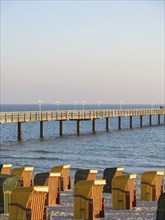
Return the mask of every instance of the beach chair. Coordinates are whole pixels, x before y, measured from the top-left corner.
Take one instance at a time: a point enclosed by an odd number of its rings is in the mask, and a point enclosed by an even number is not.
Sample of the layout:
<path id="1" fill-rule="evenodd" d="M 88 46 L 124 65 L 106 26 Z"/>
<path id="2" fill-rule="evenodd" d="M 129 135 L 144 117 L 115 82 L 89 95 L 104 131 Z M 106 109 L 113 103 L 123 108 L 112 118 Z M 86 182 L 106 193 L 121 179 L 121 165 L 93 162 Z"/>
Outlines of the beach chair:
<path id="1" fill-rule="evenodd" d="M 149 172 L 144 172 L 141 177 L 141 200 L 146 201 L 157 201 L 159 197 L 163 191 L 163 183 L 162 183 L 164 172 L 160 171 L 147 171 Z"/>
<path id="2" fill-rule="evenodd" d="M 81 219 L 92 220 L 95 218 L 99 218 L 104 217 L 104 200 L 102 194 L 103 196 L 103 187 L 105 184 L 105 180 L 83 180 L 85 181 L 80 181 L 75 184 L 74 191 L 74 218 L 77 219 Z"/>
<path id="3" fill-rule="evenodd" d="M 68 191 L 66 190 L 71 189 L 71 180 L 69 174 L 70 169 L 71 165 L 69 164 L 65 164 L 67 165 L 57 166 L 52 167 L 50 172 L 59 172 L 61 173 L 60 180 L 60 187 L 61 191 Z"/>
<path id="4" fill-rule="evenodd" d="M 158 200 L 158 202 L 157 209 L 156 220 L 165 220 L 165 192 L 161 194 Z"/>
<path id="5" fill-rule="evenodd" d="M 8 205 L 10 202 L 10 197 L 12 190 L 14 190 L 16 187 L 17 183 L 19 179 L 17 176 L 10 175 L 6 174 L 0 174 L 0 213 L 8 213 L 9 209 L 8 211 Z"/>
<path id="6" fill-rule="evenodd" d="M 112 185 L 112 180 L 115 176 L 119 176 L 122 175 L 122 174 L 124 170 L 124 168 L 112 167 L 114 168 L 106 168 L 103 173 L 103 179 L 107 180 L 106 181 L 106 184 L 103 189 L 103 192 L 110 193 L 112 192 L 112 188 L 111 183 Z"/>
<path id="7" fill-rule="evenodd" d="M 120 210 L 131 209 L 136 206 L 136 192 L 134 189 L 134 184 L 136 176 L 136 174 L 130 174 L 126 175 L 123 175 L 114 177 L 112 181 L 112 209 L 116 210 Z"/>
<path id="8" fill-rule="evenodd" d="M 75 184 L 79 181 L 86 180 L 94 180 L 96 179 L 96 175 L 98 171 L 97 170 L 85 169 L 80 169 L 76 171 L 75 176 L 74 184 Z"/>
<path id="9" fill-rule="evenodd" d="M 19 181 L 17 185 L 17 187 L 21 187 L 24 186 L 22 187 L 32 186 L 32 173 L 34 169 L 34 167 L 32 166 L 23 166 L 25 167 L 16 168 L 12 169 L 11 174 L 13 175 L 17 175 L 19 177 Z"/>
<path id="10" fill-rule="evenodd" d="M 50 173 L 46 172 L 48 173 L 39 173 L 35 175 L 34 180 L 34 185 L 37 186 L 48 186 L 49 188 L 48 194 L 46 202 L 46 205 L 51 206 L 53 206 L 57 204 L 60 204 L 60 193 L 59 182 L 61 174 L 62 173 Z"/>
<path id="11" fill-rule="evenodd" d="M 18 187 L 12 191 L 11 196 L 11 202 L 9 205 L 9 219 L 12 220 L 44 220 L 46 219 L 46 215 L 45 202 L 48 191 L 48 187 L 46 186 L 32 186 L 30 187 Z"/>
<path id="12" fill-rule="evenodd" d="M 0 164 L 0 174 L 11 174 L 11 170 L 12 164 Z"/>

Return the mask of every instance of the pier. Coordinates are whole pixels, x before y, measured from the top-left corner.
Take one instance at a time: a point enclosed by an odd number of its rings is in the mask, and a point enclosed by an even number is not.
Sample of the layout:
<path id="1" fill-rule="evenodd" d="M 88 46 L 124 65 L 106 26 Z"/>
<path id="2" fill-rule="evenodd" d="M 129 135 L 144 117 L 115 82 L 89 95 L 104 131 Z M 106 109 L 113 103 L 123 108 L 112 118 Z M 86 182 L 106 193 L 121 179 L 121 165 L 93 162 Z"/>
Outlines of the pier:
<path id="1" fill-rule="evenodd" d="M 158 119 L 158 125 L 160 125 L 160 119 L 162 115 L 164 118 L 164 125 L 165 123 L 165 108 L 148 108 L 146 109 L 114 109 L 80 110 L 70 110 L 48 111 L 33 111 L 23 112 L 0 112 L 0 124 L 5 123 L 18 123 L 18 140 L 22 140 L 22 123 L 25 123 L 38 121 L 40 124 L 40 137 L 44 137 L 44 122 L 47 121 L 59 121 L 59 134 L 63 136 L 63 122 L 66 121 L 76 121 L 77 123 L 77 134 L 80 134 L 80 129 L 81 121 L 91 120 L 92 124 L 92 132 L 96 132 L 96 119 L 100 119 L 105 118 L 105 127 L 107 132 L 110 128 L 110 118 L 118 117 L 118 129 L 122 129 L 122 118 L 125 117 L 130 117 L 130 128 L 133 128 L 133 117 L 138 116 L 139 116 L 140 123 L 140 127 L 143 127 L 143 116 L 148 116 L 149 118 L 149 126 L 152 126 L 152 116 L 157 115 Z"/>

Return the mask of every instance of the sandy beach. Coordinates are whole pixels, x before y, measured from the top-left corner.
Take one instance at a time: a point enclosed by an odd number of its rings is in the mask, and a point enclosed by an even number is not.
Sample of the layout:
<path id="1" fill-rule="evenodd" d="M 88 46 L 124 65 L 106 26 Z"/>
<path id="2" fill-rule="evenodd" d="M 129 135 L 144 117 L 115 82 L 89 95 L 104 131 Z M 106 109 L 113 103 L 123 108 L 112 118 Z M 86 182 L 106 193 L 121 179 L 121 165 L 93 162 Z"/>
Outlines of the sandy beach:
<path id="1" fill-rule="evenodd" d="M 100 219 L 106 220 L 104 219 L 111 220 L 135 220 L 133 219 L 142 220 L 155 220 L 156 218 L 157 202 L 151 202 L 141 201 L 140 198 L 140 180 L 141 176 L 137 175 L 135 183 L 135 187 L 137 195 L 137 203 L 136 207 L 130 210 L 112 210 L 112 200 L 111 193 L 103 193 L 104 200 L 105 204 L 105 217 Z M 72 189 L 67 191 L 68 192 L 61 192 L 61 204 L 53 207 L 48 207 L 47 212 L 50 220 L 57 220 L 55 219 L 62 220 L 69 220 L 74 219 L 73 214 L 74 203 L 73 202 L 74 199 L 73 194 L 73 176 L 72 179 Z M 0 220 L 7 220 L 8 216 L 3 214 L 0 216 Z"/>

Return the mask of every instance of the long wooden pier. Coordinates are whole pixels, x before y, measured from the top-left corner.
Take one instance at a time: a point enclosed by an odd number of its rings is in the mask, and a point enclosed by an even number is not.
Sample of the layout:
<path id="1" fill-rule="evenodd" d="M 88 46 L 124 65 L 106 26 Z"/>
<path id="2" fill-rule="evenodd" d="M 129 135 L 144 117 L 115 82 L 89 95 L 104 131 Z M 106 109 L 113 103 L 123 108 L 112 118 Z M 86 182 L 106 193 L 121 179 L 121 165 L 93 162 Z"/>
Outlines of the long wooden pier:
<path id="1" fill-rule="evenodd" d="M 165 108 L 148 108 L 146 109 L 121 109 L 117 110 L 113 109 L 81 110 L 72 110 L 50 111 L 39 111 L 17 112 L 0 112 L 0 124 L 5 123 L 18 123 L 18 140 L 22 140 L 22 123 L 26 122 L 30 122 L 39 121 L 40 123 L 40 137 L 44 137 L 44 122 L 47 121 L 59 121 L 59 131 L 60 135 L 63 135 L 63 122 L 66 121 L 77 121 L 77 134 L 81 133 L 80 132 L 80 122 L 83 120 L 91 120 L 92 122 L 92 131 L 95 132 L 95 123 L 96 119 L 100 119 L 105 118 L 106 128 L 107 132 L 109 129 L 109 119 L 114 117 L 118 117 L 118 128 L 121 129 L 122 127 L 122 117 L 130 117 L 130 128 L 133 128 L 133 117 L 138 116 L 139 116 L 140 120 L 140 127 L 143 127 L 143 116 L 149 116 L 149 126 L 152 126 L 152 116 L 157 115 L 158 117 L 158 125 L 160 125 L 161 119 L 160 121 L 161 115 L 164 115 L 164 124 L 165 122 Z"/>

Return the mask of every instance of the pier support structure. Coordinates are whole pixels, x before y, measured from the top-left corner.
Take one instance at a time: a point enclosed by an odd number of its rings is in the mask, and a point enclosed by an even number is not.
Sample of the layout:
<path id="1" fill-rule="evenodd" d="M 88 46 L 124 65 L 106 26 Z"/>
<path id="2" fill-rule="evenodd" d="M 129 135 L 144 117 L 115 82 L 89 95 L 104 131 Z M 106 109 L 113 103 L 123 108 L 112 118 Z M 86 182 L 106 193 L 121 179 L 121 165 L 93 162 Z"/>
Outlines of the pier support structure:
<path id="1" fill-rule="evenodd" d="M 158 114 L 158 125 L 160 125 L 160 114 Z"/>
<path id="2" fill-rule="evenodd" d="M 43 138 L 44 136 L 44 121 L 40 121 L 40 137 Z"/>
<path id="3" fill-rule="evenodd" d="M 107 116 L 106 121 L 106 131 L 109 131 L 109 118 Z"/>
<path id="4" fill-rule="evenodd" d="M 122 129 L 122 123 L 121 116 L 119 116 L 118 119 L 118 129 Z"/>
<path id="5" fill-rule="evenodd" d="M 152 126 L 152 115 L 149 115 L 149 125 Z"/>
<path id="6" fill-rule="evenodd" d="M 77 134 L 80 134 L 80 120 L 77 120 Z"/>
<path id="7" fill-rule="evenodd" d="M 22 139 L 22 122 L 18 122 L 18 140 L 21 141 Z"/>
<path id="8" fill-rule="evenodd" d="M 95 123 L 96 119 L 92 119 L 92 130 L 94 134 L 96 132 L 96 128 Z"/>
<path id="9" fill-rule="evenodd" d="M 59 123 L 59 128 L 60 126 L 59 131 L 61 137 L 63 134 L 63 120 L 60 120 Z"/>
<path id="10" fill-rule="evenodd" d="M 143 117 L 144 116 L 140 115 L 140 127 L 143 127 Z"/>
<path id="11" fill-rule="evenodd" d="M 133 128 L 133 116 L 130 116 L 130 128 Z"/>

